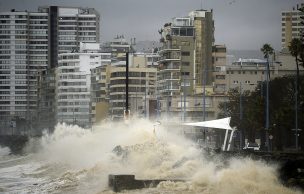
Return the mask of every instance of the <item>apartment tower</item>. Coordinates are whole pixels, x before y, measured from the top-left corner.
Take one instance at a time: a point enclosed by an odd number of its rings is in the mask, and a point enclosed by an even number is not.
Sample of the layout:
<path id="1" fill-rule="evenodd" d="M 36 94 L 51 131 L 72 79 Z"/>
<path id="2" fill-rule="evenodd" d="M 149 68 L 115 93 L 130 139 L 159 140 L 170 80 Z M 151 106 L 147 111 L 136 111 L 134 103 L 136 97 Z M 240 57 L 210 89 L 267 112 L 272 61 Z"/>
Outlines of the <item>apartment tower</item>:
<path id="1" fill-rule="evenodd" d="M 297 5 L 297 7 L 293 7 L 293 9 L 289 11 L 283 11 L 282 14 L 282 48 L 288 49 L 288 47 L 290 43 L 293 38 L 297 38 L 300 39 L 301 37 L 301 32 L 303 32 L 304 28 L 303 22 L 302 24 L 301 22 L 301 18 L 302 16 L 302 21 L 304 16 L 297 8 L 304 7 L 304 4 L 299 4 L 301 5 Z"/>
<path id="2" fill-rule="evenodd" d="M 191 11 L 188 16 L 185 17 L 173 18 L 172 22 L 166 23 L 160 31 L 161 37 L 160 41 L 162 46 L 159 52 L 160 56 L 159 64 L 158 85 L 158 90 L 162 98 L 162 104 L 166 106 L 166 112 L 170 112 L 173 98 L 180 95 L 194 95 L 196 92 L 196 88 L 212 84 L 212 47 L 214 43 L 214 29 L 213 12 L 204 10 Z M 200 89 L 200 93 L 202 93 L 202 89 Z"/>
<path id="3" fill-rule="evenodd" d="M 40 7 L 37 12 L 19 11 L 12 10 L 7 12 L 0 12 L 0 105 L 0 133 L 17 133 L 34 128 L 34 121 L 37 121 L 38 89 L 38 78 L 39 72 L 56 67 L 58 64 L 58 55 L 61 53 L 79 50 L 80 42 L 99 42 L 99 15 L 93 8 L 76 8 L 52 6 L 48 7 Z M 24 130 L 19 127 L 23 126 Z"/>

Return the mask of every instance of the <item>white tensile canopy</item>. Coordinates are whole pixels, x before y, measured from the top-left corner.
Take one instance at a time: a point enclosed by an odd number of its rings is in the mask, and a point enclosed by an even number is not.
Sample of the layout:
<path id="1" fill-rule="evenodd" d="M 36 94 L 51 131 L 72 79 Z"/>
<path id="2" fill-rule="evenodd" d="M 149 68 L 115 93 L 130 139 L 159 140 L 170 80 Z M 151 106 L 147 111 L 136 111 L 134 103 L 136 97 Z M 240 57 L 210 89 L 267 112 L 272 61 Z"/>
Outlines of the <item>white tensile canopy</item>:
<path id="1" fill-rule="evenodd" d="M 184 123 L 184 125 L 196 126 L 200 127 L 213 128 L 222 129 L 233 130 L 230 126 L 230 121 L 231 117 L 227 117 L 227 118 L 220 119 L 208 121 L 200 122 L 188 123 Z"/>
<path id="2" fill-rule="evenodd" d="M 224 141 L 224 143 L 222 149 L 224 152 L 226 149 L 226 145 L 228 133 L 230 130 L 231 132 L 230 136 L 227 150 L 230 150 L 231 141 L 232 141 L 233 134 L 235 130 L 234 128 L 231 128 L 230 123 L 231 117 L 227 117 L 227 118 L 220 119 L 208 121 L 200 122 L 188 123 L 184 123 L 184 125 L 193 126 L 209 128 L 223 129 L 226 130 Z"/>

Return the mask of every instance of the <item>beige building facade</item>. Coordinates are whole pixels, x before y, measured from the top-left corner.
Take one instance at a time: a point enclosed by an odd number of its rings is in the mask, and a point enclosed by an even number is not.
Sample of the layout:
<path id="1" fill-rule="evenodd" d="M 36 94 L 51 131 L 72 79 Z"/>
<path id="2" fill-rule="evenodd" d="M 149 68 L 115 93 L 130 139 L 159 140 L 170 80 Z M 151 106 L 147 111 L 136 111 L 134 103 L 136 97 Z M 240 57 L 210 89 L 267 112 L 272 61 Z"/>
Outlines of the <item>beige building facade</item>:
<path id="1" fill-rule="evenodd" d="M 304 25 L 302 24 L 301 23 L 301 17 L 303 17 L 303 13 L 302 13 L 297 9 L 300 7 L 304 7 L 304 3 L 300 4 L 298 4 L 297 7 L 293 7 L 293 9 L 288 11 L 283 11 L 282 14 L 282 49 L 288 49 L 288 47 L 290 43 L 293 38 L 297 38 L 300 39 L 301 33 L 304 29 Z"/>
<path id="2" fill-rule="evenodd" d="M 92 122 L 95 123 L 108 118 L 115 120 L 123 119 L 126 105 L 126 73 L 126 67 L 123 65 L 117 65 L 109 64 L 109 65 L 96 68 L 91 71 L 92 89 L 91 97 L 93 97 L 91 114 Z M 156 96 L 157 62 L 159 55 L 152 53 L 130 53 L 129 56 L 129 109 L 132 116 L 141 117 L 151 117 L 149 109 L 151 104 L 153 104 L 151 100 L 156 100 Z M 118 60 L 114 63 L 117 64 Z"/>

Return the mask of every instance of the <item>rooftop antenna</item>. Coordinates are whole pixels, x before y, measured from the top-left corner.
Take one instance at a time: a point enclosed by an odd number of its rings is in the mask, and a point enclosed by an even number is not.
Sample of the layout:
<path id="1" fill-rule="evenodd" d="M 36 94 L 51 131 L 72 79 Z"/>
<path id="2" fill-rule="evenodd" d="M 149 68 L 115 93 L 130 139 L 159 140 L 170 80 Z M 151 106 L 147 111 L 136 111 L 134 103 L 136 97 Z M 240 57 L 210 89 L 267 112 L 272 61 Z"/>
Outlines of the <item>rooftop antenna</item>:
<path id="1" fill-rule="evenodd" d="M 201 10 L 203 10 L 203 0 L 201 0 Z"/>

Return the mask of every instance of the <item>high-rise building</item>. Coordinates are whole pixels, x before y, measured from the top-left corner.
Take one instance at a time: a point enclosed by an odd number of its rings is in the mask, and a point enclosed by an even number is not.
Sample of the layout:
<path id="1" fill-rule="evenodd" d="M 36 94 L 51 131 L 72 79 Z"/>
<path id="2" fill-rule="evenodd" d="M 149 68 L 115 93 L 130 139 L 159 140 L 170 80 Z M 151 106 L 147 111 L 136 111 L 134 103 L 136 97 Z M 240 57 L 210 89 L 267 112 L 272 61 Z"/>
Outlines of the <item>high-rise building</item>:
<path id="1" fill-rule="evenodd" d="M 119 61 L 115 61 L 113 64 L 92 69 L 91 74 L 92 85 L 91 96 L 93 97 L 92 106 L 92 111 L 91 113 L 93 122 L 98 122 L 106 118 L 117 119 L 123 118 L 124 114 L 126 100 L 125 89 L 125 73 L 126 69 L 124 65 L 117 65 Z M 132 115 L 134 116 L 151 118 L 156 116 L 156 108 L 150 108 L 156 104 L 156 87 L 157 63 L 159 55 L 155 53 L 129 53 L 129 109 Z"/>
<path id="2" fill-rule="evenodd" d="M 39 12 L 43 12 L 48 14 L 48 27 L 49 33 L 48 32 L 49 47 L 49 67 L 56 67 L 58 60 L 58 54 L 72 51 L 73 50 L 79 51 L 80 42 L 90 43 L 94 43 L 99 42 L 99 36 L 100 38 L 99 29 L 99 25 L 100 17 L 97 11 L 93 8 L 64 7 L 56 6 L 50 6 L 46 7 L 39 7 Z"/>
<path id="3" fill-rule="evenodd" d="M 42 131 L 41 129 L 51 132 L 56 124 L 55 115 L 55 72 L 54 74 L 55 69 L 50 69 L 52 70 L 45 70 L 39 71 L 38 80 L 37 94 L 38 98 L 37 106 L 37 118 L 36 122 L 37 124 L 32 132 L 33 133 L 37 135 L 41 135 Z"/>
<path id="4" fill-rule="evenodd" d="M 226 61 L 227 50 L 225 45 L 215 45 L 214 44 L 212 53 L 213 71 L 213 81 L 214 91 L 217 93 L 226 93 L 227 91 L 225 79 L 226 77 L 226 67 L 227 59 Z"/>
<path id="5" fill-rule="evenodd" d="M 59 54 L 59 59 L 55 74 L 55 106 L 56 122 L 63 122 L 71 124 L 76 124 L 85 127 L 89 127 L 91 124 L 90 116 L 91 96 L 91 69 L 107 64 L 110 60 L 110 55 L 106 53 L 99 52 L 99 44 L 95 43 L 86 43 L 81 45 L 80 51 L 75 53 L 65 53 Z"/>
<path id="6" fill-rule="evenodd" d="M 156 91 L 156 75 L 157 69 L 152 67 L 151 68 L 145 67 L 129 67 L 129 109 L 132 115 L 147 116 L 148 107 L 147 106 L 147 100 L 148 96 L 155 95 Z M 126 78 L 125 73 L 125 67 L 111 67 L 110 82 L 109 86 L 110 102 L 109 100 L 110 106 L 110 114 L 112 119 L 119 119 L 123 118 L 124 114 L 126 100 L 125 79 Z"/>
<path id="7" fill-rule="evenodd" d="M 128 43 L 124 37 L 124 35 L 117 35 L 112 41 L 104 43 L 101 48 L 103 52 L 107 52 L 111 53 L 111 61 L 113 66 L 122 66 L 126 65 L 126 59 L 125 61 L 126 56 L 126 52 L 131 52 L 132 50 L 132 45 Z"/>
<path id="8" fill-rule="evenodd" d="M 282 48 L 288 49 L 288 47 L 290 43 L 293 38 L 297 38 L 300 39 L 301 33 L 304 29 L 304 25 L 301 22 L 301 17 L 304 17 L 303 13 L 302 13 L 295 7 L 293 7 L 293 10 L 285 11 L 282 12 Z M 303 3 L 299 5 L 297 5 L 298 9 L 300 7 L 304 7 L 304 5 Z"/>
<path id="9" fill-rule="evenodd" d="M 94 9 L 88 8 L 73 8 L 65 7 L 52 6 L 39 8 L 37 12 L 18 11 L 0 12 L 0 103 L 0 126 L 1 132 L 5 133 L 10 128 L 17 128 L 16 133 L 18 133 L 18 122 L 25 121 L 22 125 L 29 129 L 33 128 L 33 124 L 37 119 L 38 96 L 37 98 L 38 78 L 39 72 L 56 67 L 58 63 L 58 54 L 68 52 L 79 50 L 80 42 L 99 42 L 99 15 Z"/>
<path id="10" fill-rule="evenodd" d="M 196 92 L 196 88 L 212 84 L 212 47 L 214 43 L 214 32 L 213 11 L 197 10 L 189 13 L 189 15 L 185 17 L 175 18 L 170 23 L 166 23 L 160 31 L 161 37 L 160 41 L 163 43 L 159 52 L 160 56 L 159 64 L 158 83 L 158 89 L 162 97 L 162 104 L 166 104 L 166 108 L 165 112 L 170 112 L 173 97 L 181 95 L 194 95 Z"/>
<path id="11" fill-rule="evenodd" d="M 209 11 L 205 10 L 200 10 L 189 12 L 189 16 L 193 22 L 193 24 L 195 31 L 195 77 L 197 85 L 208 85 L 212 84 L 212 47 L 215 41 L 214 36 L 214 29 L 213 10 Z"/>
<path id="12" fill-rule="evenodd" d="M 0 95 L 0 128 L 2 129 L 1 133 L 6 133 L 5 130 L 18 127 L 18 122 L 22 120 L 28 120 L 26 128 L 30 130 L 32 121 L 36 119 L 34 113 L 37 108 L 37 76 L 39 71 L 47 68 L 48 62 L 48 17 L 46 13 L 32 12 L 19 12 L 12 10 L 9 12 L 0 12 L 0 87 L 1 88 Z M 20 131 L 14 129 L 15 133 L 19 133 Z"/>

